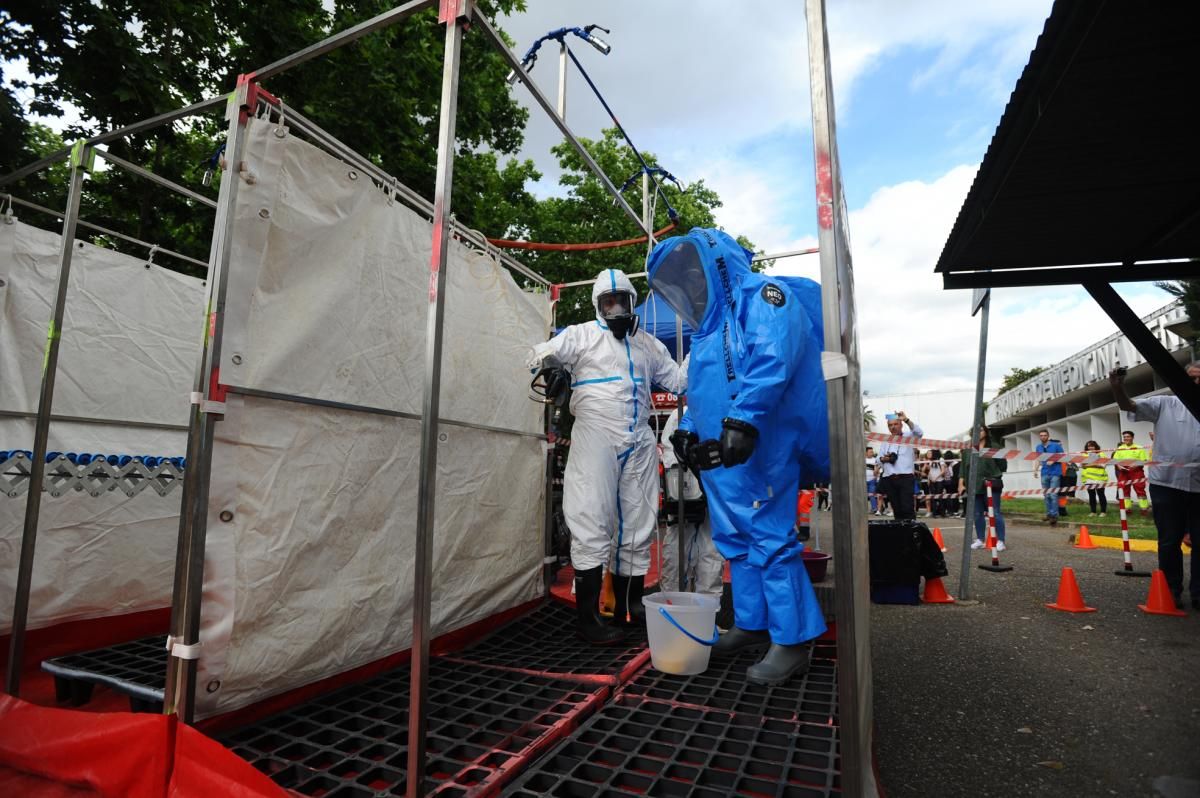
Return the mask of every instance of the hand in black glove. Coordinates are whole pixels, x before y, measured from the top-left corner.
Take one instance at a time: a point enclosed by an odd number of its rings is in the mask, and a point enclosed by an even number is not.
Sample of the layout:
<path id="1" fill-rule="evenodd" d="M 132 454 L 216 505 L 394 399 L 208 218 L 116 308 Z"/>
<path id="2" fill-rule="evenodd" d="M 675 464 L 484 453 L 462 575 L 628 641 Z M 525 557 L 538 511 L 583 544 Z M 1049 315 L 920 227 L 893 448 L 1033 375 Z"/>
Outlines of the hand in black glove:
<path id="1" fill-rule="evenodd" d="M 722 422 L 722 433 L 720 439 L 721 464 L 728 468 L 744 463 L 749 460 L 757 443 L 758 431 L 754 426 L 746 422 L 726 417 Z"/>
<path id="2" fill-rule="evenodd" d="M 687 431 L 682 429 L 677 429 L 668 437 L 674 452 L 679 462 L 685 466 L 690 463 L 689 455 L 691 446 L 699 442 L 699 439 L 696 433 Z"/>

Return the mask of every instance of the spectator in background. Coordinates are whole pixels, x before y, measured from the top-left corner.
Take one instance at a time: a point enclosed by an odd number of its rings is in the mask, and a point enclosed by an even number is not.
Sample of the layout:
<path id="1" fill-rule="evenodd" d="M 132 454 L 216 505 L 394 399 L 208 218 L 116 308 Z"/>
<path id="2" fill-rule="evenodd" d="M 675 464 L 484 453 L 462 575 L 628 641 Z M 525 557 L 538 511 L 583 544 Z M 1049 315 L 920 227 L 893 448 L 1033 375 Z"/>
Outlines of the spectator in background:
<path id="1" fill-rule="evenodd" d="M 1155 465 L 1149 467 L 1148 477 L 1155 525 L 1158 533 L 1158 561 L 1178 607 L 1182 608 L 1183 572 L 1182 541 L 1188 538 L 1194 543 L 1200 533 L 1200 467 L 1188 466 Z M 1124 389 L 1124 369 L 1115 369 L 1108 378 L 1117 403 L 1131 421 L 1150 421 L 1154 423 L 1156 459 L 1169 462 L 1200 464 L 1200 422 L 1175 395 L 1159 395 L 1132 400 Z M 1193 551 L 1191 558 L 1190 594 L 1192 608 L 1200 611 L 1200 557 Z M 1200 386 L 1200 361 L 1194 361 L 1186 367 L 1187 376 Z"/>
<path id="2" fill-rule="evenodd" d="M 946 499 L 946 513 L 948 517 L 960 517 L 961 515 L 958 487 L 961 476 L 961 462 L 956 452 L 948 449 L 943 455 L 945 469 L 944 475 L 946 491 L 952 495 Z"/>
<path id="3" fill-rule="evenodd" d="M 1065 517 L 1069 515 L 1067 507 L 1070 498 L 1075 497 L 1077 492 L 1075 489 L 1078 484 L 1078 474 L 1079 470 L 1077 465 L 1073 463 L 1062 463 L 1061 493 L 1059 495 L 1059 513 L 1060 517 Z"/>
<path id="4" fill-rule="evenodd" d="M 1058 490 L 1061 486 L 1062 474 L 1062 465 L 1057 462 L 1047 462 L 1040 459 L 1035 466 L 1035 477 L 1040 476 L 1040 483 L 1044 492 L 1046 515 L 1044 519 L 1050 522 L 1051 526 L 1057 526 L 1059 513 L 1058 498 Z M 1040 454 L 1065 454 L 1064 449 L 1060 443 L 1050 439 L 1050 434 L 1047 428 L 1039 431 L 1038 435 L 1041 442 L 1036 447 L 1036 451 Z"/>
<path id="5" fill-rule="evenodd" d="M 882 465 L 881 491 L 886 497 L 893 510 L 895 520 L 915 520 L 914 484 L 916 480 L 914 473 L 915 451 L 914 447 L 884 442 L 880 447 L 880 461 Z M 901 409 L 887 416 L 887 424 L 890 435 L 896 436 L 904 434 L 904 424 L 908 425 L 910 435 L 919 437 L 924 434 L 920 426 L 907 416 Z"/>
<path id="6" fill-rule="evenodd" d="M 917 450 L 914 466 L 914 507 L 923 506 L 922 516 L 926 517 L 930 516 L 930 493 L 928 476 L 929 466 L 929 452 Z"/>
<path id="7" fill-rule="evenodd" d="M 819 511 L 829 511 L 831 508 L 831 495 L 829 482 L 820 482 L 814 484 L 814 489 L 816 493 L 816 509 Z"/>
<path id="8" fill-rule="evenodd" d="M 946 500 L 939 496 L 950 491 L 945 480 L 947 469 L 940 450 L 935 449 L 930 451 L 930 457 L 927 470 L 928 478 L 928 492 L 938 499 L 931 497 L 927 505 L 932 517 L 945 517 Z"/>
<path id="9" fill-rule="evenodd" d="M 1097 505 L 1099 509 L 1099 517 L 1105 517 L 1107 508 L 1107 503 L 1104 484 L 1108 481 L 1106 466 L 1102 464 L 1090 463 L 1084 463 L 1081 469 L 1081 477 L 1087 490 L 1091 517 L 1097 516 Z M 1095 440 L 1090 440 L 1085 443 L 1084 450 L 1085 454 L 1103 458 L 1108 456 L 1100 450 L 1099 444 Z"/>
<path id="10" fill-rule="evenodd" d="M 1118 484 L 1118 498 L 1123 494 L 1127 500 L 1132 498 L 1131 488 L 1137 493 L 1140 511 L 1143 516 L 1148 515 L 1147 487 L 1144 466 L 1138 465 L 1119 465 L 1115 465 Z M 1125 429 L 1122 433 L 1122 443 L 1117 446 L 1113 455 L 1114 459 L 1149 460 L 1149 453 L 1139 444 L 1134 443 L 1134 432 Z"/>
<path id="11" fill-rule="evenodd" d="M 876 495 L 878 463 L 878 459 L 875 454 L 873 447 L 867 446 L 865 454 L 866 484 L 870 511 L 878 516 L 878 498 Z"/>
<path id="12" fill-rule="evenodd" d="M 971 544 L 971 549 L 982 549 L 986 544 L 986 537 L 988 506 L 988 482 L 991 484 L 995 522 L 996 547 L 998 551 L 1006 550 L 1005 535 L 1005 524 L 1001 509 L 1001 495 L 1003 488 L 1003 474 L 1007 469 L 1007 461 L 1003 459 L 989 458 L 979 458 L 976 473 L 971 473 L 970 457 L 964 457 L 962 467 L 963 478 L 959 482 L 959 491 L 963 492 L 968 485 L 974 496 L 974 507 L 973 511 L 976 540 Z M 980 450 L 992 448 L 988 429 L 981 426 L 979 446 Z M 1000 446 L 999 440 L 994 446 Z"/>

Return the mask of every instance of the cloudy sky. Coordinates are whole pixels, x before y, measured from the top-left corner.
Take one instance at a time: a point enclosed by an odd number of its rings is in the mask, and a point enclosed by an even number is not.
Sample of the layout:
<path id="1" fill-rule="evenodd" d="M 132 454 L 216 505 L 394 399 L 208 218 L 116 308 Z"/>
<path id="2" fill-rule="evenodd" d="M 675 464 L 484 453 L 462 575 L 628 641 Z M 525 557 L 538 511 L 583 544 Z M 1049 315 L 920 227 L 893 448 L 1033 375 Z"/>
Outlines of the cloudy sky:
<path id="1" fill-rule="evenodd" d="M 902 407 L 923 416 L 927 435 L 952 435 L 969 426 L 978 348 L 978 320 L 969 316 L 969 293 L 944 291 L 932 270 L 1011 92 L 1050 11 L 1051 0 L 827 0 L 841 162 L 843 166 L 859 314 L 862 384 L 877 412 Z M 684 182 L 703 179 L 725 200 L 716 217 L 724 228 L 771 252 L 814 246 L 816 231 L 804 3 L 729 2 L 725 0 L 605 0 L 527 0 L 527 13 L 502 21 L 521 55 L 537 37 L 555 28 L 600 23 L 613 50 L 607 58 L 576 39 L 572 47 L 639 148 L 650 151 Z M 995 388 L 1009 369 L 1055 363 L 1116 330 L 1115 326 L 1080 288 L 1003 289 L 993 295 L 986 387 Z M 570 75 L 566 118 L 577 134 L 594 137 L 609 121 L 581 78 Z M 549 149 L 560 137 L 539 109 L 534 111 L 524 152 L 548 173 L 539 192 L 557 191 Z M 1142 315 L 1169 302 L 1170 297 L 1149 285 L 1123 283 L 1115 287 Z M 541 50 L 533 75 L 553 100 L 558 82 L 557 45 L 552 42 Z M 777 270 L 817 277 L 815 255 L 781 261 Z M 518 86 L 515 94 L 528 104 L 529 92 Z"/>
<path id="2" fill-rule="evenodd" d="M 944 291 L 932 270 L 1007 101 L 1049 12 L 1053 0 L 827 0 L 840 151 L 854 262 L 863 388 L 877 414 L 901 407 L 924 419 L 927 435 L 952 436 L 970 425 L 978 343 L 978 321 L 969 317 L 969 293 Z M 527 11 L 501 21 L 520 54 L 548 30 L 598 23 L 613 51 L 606 57 L 572 36 L 572 47 L 637 145 L 686 183 L 702 179 L 725 201 L 716 216 L 726 231 L 745 235 L 761 249 L 771 253 L 815 246 L 816 232 L 805 20 L 801 0 L 768 3 L 745 0 L 527 0 Z M 1053 364 L 1115 331 L 1115 326 L 1079 287 L 1054 287 L 994 292 L 985 397 L 1011 368 Z M 536 160 L 546 177 L 533 189 L 542 196 L 560 192 L 551 148 L 561 137 L 539 109 L 533 109 L 522 156 Z M 573 67 L 568 84 L 567 121 L 577 134 L 594 138 L 611 122 Z M 1150 284 L 1121 283 L 1114 287 L 1143 316 L 1170 300 Z M 557 45 L 544 46 L 532 74 L 553 101 L 558 83 Z M 816 255 L 781 260 L 775 270 L 818 277 Z M 519 101 L 532 105 L 525 87 L 512 88 Z M 8 77 L 20 73 L 20 65 L 8 63 Z"/>

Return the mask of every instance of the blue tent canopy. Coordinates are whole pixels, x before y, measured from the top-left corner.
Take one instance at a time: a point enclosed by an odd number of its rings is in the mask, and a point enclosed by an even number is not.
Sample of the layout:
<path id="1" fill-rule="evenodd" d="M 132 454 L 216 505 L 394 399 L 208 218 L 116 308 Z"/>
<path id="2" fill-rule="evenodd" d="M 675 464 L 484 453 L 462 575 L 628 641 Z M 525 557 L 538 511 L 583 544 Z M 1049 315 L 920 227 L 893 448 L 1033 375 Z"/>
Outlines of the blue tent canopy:
<path id="1" fill-rule="evenodd" d="M 639 330 L 649 332 L 665 344 L 673 358 L 676 354 L 676 328 L 677 314 L 656 294 L 651 294 L 646 301 L 635 309 L 635 313 L 641 318 Z M 685 356 L 690 348 L 690 340 L 693 330 L 685 321 L 683 325 L 684 352 Z"/>
<path id="2" fill-rule="evenodd" d="M 635 308 L 635 313 L 640 317 L 639 330 L 649 332 L 665 344 L 673 359 L 676 355 L 676 313 L 656 294 L 652 294 L 643 304 Z M 693 330 L 685 321 L 683 325 L 684 345 L 683 354 L 686 356 L 690 349 L 690 340 Z M 560 334 L 565 327 L 560 327 L 555 330 L 555 335 Z"/>

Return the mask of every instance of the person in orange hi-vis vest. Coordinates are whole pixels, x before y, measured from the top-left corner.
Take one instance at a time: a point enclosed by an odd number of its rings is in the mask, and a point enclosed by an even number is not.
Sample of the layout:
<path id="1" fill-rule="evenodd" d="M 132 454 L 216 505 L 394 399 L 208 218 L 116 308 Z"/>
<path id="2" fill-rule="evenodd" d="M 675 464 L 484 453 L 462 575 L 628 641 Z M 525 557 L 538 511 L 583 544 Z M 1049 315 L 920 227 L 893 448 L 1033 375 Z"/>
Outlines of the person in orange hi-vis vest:
<path id="1" fill-rule="evenodd" d="M 811 514 L 814 504 L 815 492 L 812 490 L 800 490 L 798 494 L 797 515 L 796 524 L 798 532 L 799 538 L 802 542 L 808 540 L 810 535 L 809 531 L 811 520 Z"/>

